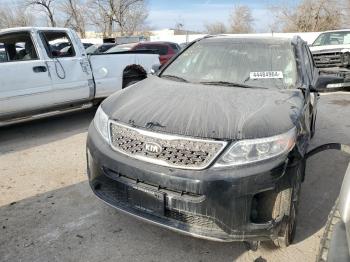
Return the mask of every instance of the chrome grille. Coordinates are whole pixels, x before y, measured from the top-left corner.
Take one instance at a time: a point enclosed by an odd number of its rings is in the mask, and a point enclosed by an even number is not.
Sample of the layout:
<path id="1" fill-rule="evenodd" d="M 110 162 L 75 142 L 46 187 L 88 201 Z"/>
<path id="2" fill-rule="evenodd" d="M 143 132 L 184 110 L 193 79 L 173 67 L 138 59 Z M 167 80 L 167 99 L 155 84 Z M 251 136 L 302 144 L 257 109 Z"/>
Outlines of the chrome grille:
<path id="1" fill-rule="evenodd" d="M 342 65 L 341 58 L 341 53 L 339 52 L 330 52 L 326 53 L 314 53 L 313 56 L 316 67 L 321 68 L 338 67 Z"/>
<path id="2" fill-rule="evenodd" d="M 110 138 L 113 149 L 129 156 L 148 162 L 171 167 L 187 169 L 203 169 L 210 165 L 211 163 L 226 146 L 226 142 L 221 141 L 193 139 L 188 137 L 168 135 L 159 133 L 152 132 L 134 128 L 114 122 L 110 122 Z M 158 150 L 150 151 L 154 148 Z"/>

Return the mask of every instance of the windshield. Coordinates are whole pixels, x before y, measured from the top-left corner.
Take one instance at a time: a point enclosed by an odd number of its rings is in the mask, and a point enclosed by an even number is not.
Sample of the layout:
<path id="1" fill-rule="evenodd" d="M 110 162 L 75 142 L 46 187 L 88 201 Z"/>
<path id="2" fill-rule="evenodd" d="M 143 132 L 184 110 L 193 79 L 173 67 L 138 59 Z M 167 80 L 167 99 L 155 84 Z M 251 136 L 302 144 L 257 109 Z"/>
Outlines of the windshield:
<path id="1" fill-rule="evenodd" d="M 261 41 L 239 41 L 227 39 L 207 39 L 194 44 L 182 54 L 162 72 L 161 77 L 167 77 L 171 76 L 173 80 L 180 80 L 195 83 L 233 83 L 258 87 L 271 88 L 290 88 L 295 85 L 297 77 L 295 59 L 293 49 L 291 44 L 285 41 L 276 43 Z"/>
<path id="2" fill-rule="evenodd" d="M 124 44 L 115 46 L 106 51 L 105 53 L 109 53 L 122 52 L 128 51 L 132 49 L 136 44 L 134 43 L 130 44 Z"/>
<path id="3" fill-rule="evenodd" d="M 341 32 L 334 32 L 324 33 L 319 36 L 315 41 L 312 46 L 334 45 L 339 45 L 350 44 L 350 31 L 345 31 Z"/>
<path id="4" fill-rule="evenodd" d="M 97 51 L 98 47 L 98 45 L 93 45 L 91 46 L 86 49 L 86 53 L 89 54 L 93 54 Z"/>
<path id="5" fill-rule="evenodd" d="M 154 50 L 155 52 L 156 53 L 160 55 L 167 55 L 168 53 L 168 46 L 164 45 L 156 44 L 139 44 L 133 49 L 136 50 Z"/>

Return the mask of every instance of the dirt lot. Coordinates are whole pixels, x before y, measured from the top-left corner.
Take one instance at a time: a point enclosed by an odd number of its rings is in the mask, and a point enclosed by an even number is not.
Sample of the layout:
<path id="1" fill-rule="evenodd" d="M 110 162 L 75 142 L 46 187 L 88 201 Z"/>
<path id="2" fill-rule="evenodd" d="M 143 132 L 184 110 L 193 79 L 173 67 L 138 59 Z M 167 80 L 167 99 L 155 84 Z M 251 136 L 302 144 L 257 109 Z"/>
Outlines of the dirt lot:
<path id="1" fill-rule="evenodd" d="M 257 252 L 247 251 L 242 243 L 217 243 L 192 238 L 150 225 L 119 213 L 104 204 L 93 195 L 86 182 L 85 169 L 85 143 L 88 126 L 94 115 L 94 110 L 82 112 L 4 128 L 0 129 L 0 261 L 160 261 L 253 261 L 259 257 L 258 261 L 314 261 L 318 248 L 319 242 L 327 216 L 337 196 L 348 161 L 347 157 L 338 152 L 325 152 L 316 156 L 308 162 L 306 180 L 303 186 L 296 239 L 296 243 L 285 250 L 277 250 L 266 244 Z M 350 143 L 350 93 L 321 96 L 316 135 L 312 142 L 312 147 L 323 143 L 334 142 Z"/>

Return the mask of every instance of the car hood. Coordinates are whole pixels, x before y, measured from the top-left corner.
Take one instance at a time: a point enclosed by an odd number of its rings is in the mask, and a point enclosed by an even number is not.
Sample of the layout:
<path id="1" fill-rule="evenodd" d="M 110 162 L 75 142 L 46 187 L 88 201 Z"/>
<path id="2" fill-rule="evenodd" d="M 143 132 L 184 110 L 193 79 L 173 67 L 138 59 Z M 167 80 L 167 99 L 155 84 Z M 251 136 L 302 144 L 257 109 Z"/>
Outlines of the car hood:
<path id="1" fill-rule="evenodd" d="M 350 47 L 350 45 L 348 44 L 346 45 L 333 45 L 315 46 L 311 46 L 309 47 L 311 52 L 314 53 L 319 53 L 336 52 L 342 52 L 349 51 Z"/>
<path id="2" fill-rule="evenodd" d="M 136 127 L 153 131 L 194 137 L 227 140 L 234 140 L 267 137 L 283 133 L 297 125 L 303 106 L 303 93 L 299 90 L 280 90 L 215 86 L 179 82 L 152 76 L 143 81 L 118 92 L 109 97 L 102 105 L 103 109 L 113 120 Z"/>

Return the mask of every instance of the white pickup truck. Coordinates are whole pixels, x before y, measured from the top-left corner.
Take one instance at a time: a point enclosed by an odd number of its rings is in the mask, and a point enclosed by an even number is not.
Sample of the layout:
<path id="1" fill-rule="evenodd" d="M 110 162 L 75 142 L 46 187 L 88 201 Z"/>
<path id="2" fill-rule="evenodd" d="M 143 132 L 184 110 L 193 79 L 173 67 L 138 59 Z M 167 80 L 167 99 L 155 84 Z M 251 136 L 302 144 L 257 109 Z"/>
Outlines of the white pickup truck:
<path id="1" fill-rule="evenodd" d="M 111 94 L 135 82 L 147 77 L 154 65 L 159 65 L 159 56 L 151 53 L 130 52 L 114 53 L 87 56 L 84 47 L 77 34 L 73 30 L 64 28 L 30 28 L 17 28 L 0 30 L 0 126 L 15 122 L 83 108 L 92 106 Z M 56 48 L 58 42 L 62 42 L 67 48 L 60 50 Z"/>

